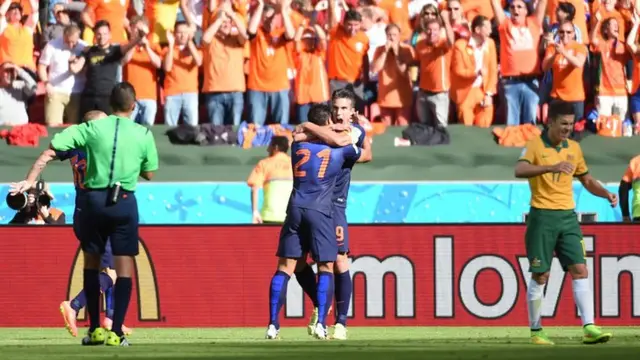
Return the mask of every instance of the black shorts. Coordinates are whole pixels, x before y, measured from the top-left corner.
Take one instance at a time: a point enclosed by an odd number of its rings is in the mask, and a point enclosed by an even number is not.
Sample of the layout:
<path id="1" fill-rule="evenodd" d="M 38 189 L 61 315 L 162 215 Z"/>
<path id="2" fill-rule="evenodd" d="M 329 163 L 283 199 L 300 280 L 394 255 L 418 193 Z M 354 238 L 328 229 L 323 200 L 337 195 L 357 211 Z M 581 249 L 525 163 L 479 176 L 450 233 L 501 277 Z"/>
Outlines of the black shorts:
<path id="1" fill-rule="evenodd" d="M 136 198 L 134 193 L 121 190 L 118 202 L 112 206 L 107 204 L 109 190 L 80 190 L 84 193 L 79 197 L 74 216 L 74 230 L 80 242 L 83 251 L 92 254 L 104 254 L 107 240 L 109 238 L 113 256 L 136 256 L 139 252 L 139 218 Z"/>
<path id="2" fill-rule="evenodd" d="M 102 95 L 104 96 L 96 95 L 87 95 L 83 94 L 81 97 L 80 106 L 80 116 L 83 117 L 86 113 L 90 111 L 97 110 L 101 111 L 107 114 L 111 114 L 110 97 L 109 95 Z"/>

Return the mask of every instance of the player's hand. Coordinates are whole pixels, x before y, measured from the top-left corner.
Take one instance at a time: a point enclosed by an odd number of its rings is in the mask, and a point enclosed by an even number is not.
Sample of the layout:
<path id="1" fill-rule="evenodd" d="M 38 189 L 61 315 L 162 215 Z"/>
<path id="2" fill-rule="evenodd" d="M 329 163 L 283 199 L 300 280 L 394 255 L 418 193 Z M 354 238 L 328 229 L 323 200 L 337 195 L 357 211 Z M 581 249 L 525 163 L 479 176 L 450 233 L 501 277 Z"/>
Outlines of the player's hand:
<path id="1" fill-rule="evenodd" d="M 20 193 L 24 193 L 32 188 L 33 184 L 25 180 L 15 183 L 10 184 L 10 188 L 9 192 L 11 195 L 15 195 Z"/>
<path id="2" fill-rule="evenodd" d="M 46 206 L 40 206 L 38 210 L 39 214 L 41 215 L 43 219 L 45 219 L 50 215 L 49 208 Z"/>
<path id="3" fill-rule="evenodd" d="M 573 173 L 574 167 L 571 163 L 564 161 L 556 164 L 551 168 L 551 172 L 556 173 L 562 173 L 569 174 L 569 175 Z"/>
<path id="4" fill-rule="evenodd" d="M 252 223 L 255 224 L 262 224 L 263 222 L 263 221 L 259 212 L 255 211 L 254 210 L 252 217 Z"/>
<path id="5" fill-rule="evenodd" d="M 623 216 L 622 220 L 624 224 L 625 223 L 630 223 L 632 222 L 630 217 L 628 216 Z"/>
<path id="6" fill-rule="evenodd" d="M 618 203 L 618 198 L 617 194 L 609 192 L 607 196 L 607 199 L 610 203 L 611 207 L 617 207 Z"/>

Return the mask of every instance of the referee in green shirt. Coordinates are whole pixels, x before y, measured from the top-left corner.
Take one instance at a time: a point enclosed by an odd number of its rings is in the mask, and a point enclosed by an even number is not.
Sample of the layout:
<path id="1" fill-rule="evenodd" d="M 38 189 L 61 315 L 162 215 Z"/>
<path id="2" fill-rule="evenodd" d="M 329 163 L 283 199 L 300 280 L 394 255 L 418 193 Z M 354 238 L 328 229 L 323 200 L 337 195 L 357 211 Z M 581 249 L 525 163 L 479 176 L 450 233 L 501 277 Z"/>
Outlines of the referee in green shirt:
<path id="1" fill-rule="evenodd" d="M 83 345 L 130 346 L 121 330 L 131 296 L 134 267 L 134 257 L 139 253 L 138 218 L 137 200 L 134 193 L 139 176 L 150 181 L 158 167 L 158 156 L 153 135 L 147 128 L 135 123 L 129 118 L 136 102 L 135 92 L 131 84 L 125 82 L 115 85 L 110 96 L 110 104 L 114 113 L 106 118 L 72 126 L 54 136 L 50 146 L 55 151 L 84 150 L 87 158 L 86 173 L 84 184 L 85 190 L 79 190 L 76 208 L 75 227 L 84 255 L 84 286 L 90 323 L 89 333 L 83 340 Z M 107 238 L 110 238 L 117 276 L 114 291 L 114 311 L 112 331 L 100 328 L 99 302 L 100 298 L 99 269 Z"/>

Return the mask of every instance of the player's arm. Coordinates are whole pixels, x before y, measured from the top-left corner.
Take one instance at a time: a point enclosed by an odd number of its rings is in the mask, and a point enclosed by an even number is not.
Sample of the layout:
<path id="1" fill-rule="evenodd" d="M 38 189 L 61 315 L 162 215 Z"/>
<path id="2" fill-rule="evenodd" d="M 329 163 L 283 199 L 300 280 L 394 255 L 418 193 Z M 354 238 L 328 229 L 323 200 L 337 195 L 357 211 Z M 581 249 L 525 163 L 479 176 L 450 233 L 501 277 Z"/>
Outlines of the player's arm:
<path id="1" fill-rule="evenodd" d="M 589 174 L 585 159 L 578 144 L 577 164 L 576 162 L 575 176 L 579 179 L 582 184 L 590 193 L 594 195 L 608 200 L 613 208 L 614 207 L 617 206 L 618 200 L 617 195 L 610 192 L 597 180 Z"/>
<path id="2" fill-rule="evenodd" d="M 336 132 L 329 127 L 322 127 L 315 124 L 309 122 L 305 122 L 305 123 L 301 125 L 303 129 L 306 134 L 316 138 L 328 145 L 334 147 L 342 147 L 353 143 L 350 135 L 346 132 Z M 294 140 L 301 141 L 296 139 Z"/>
<path id="3" fill-rule="evenodd" d="M 247 181 L 247 185 L 251 188 L 251 198 L 252 220 L 253 223 L 262 223 L 259 208 L 259 196 L 260 190 L 263 186 L 265 178 L 265 173 L 263 163 L 261 160 L 252 171 Z"/>
<path id="4" fill-rule="evenodd" d="M 553 171 L 553 168 L 551 166 L 547 166 L 535 165 L 535 160 L 536 146 L 534 142 L 529 142 L 525 148 L 522 152 L 515 167 L 514 176 L 517 178 L 529 178 L 539 176 Z"/>
<path id="5" fill-rule="evenodd" d="M 145 157 L 142 163 L 140 175 L 143 178 L 150 181 L 153 177 L 159 166 L 159 161 L 157 149 L 154 137 L 151 131 L 147 129 L 146 136 L 146 146 Z"/>
<path id="6" fill-rule="evenodd" d="M 371 161 L 372 159 L 372 148 L 370 139 L 366 138 L 365 139 L 362 143 L 361 154 L 357 162 L 360 163 L 366 163 Z"/>

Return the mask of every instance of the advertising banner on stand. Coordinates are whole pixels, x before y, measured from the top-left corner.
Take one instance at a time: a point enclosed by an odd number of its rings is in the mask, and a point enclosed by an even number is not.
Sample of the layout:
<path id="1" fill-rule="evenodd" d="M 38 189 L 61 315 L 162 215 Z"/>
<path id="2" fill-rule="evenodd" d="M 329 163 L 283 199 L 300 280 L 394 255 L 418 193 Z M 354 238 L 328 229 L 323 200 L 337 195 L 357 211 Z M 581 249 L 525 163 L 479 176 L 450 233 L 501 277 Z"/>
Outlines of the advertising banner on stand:
<path id="1" fill-rule="evenodd" d="M 524 225 L 475 224 L 450 226 L 428 225 L 354 225 L 349 228 L 351 247 L 351 274 L 355 282 L 349 324 L 353 326 L 512 326 L 527 324 L 526 287 L 530 277 L 528 260 L 524 254 Z M 140 254 L 136 259 L 135 287 L 126 324 L 133 327 L 266 327 L 269 282 L 276 268 L 275 252 L 280 228 L 276 226 L 143 226 L 140 231 Z M 58 327 L 64 325 L 58 309 L 61 301 L 74 297 L 82 288 L 82 257 L 71 227 L 4 227 L 0 228 L 0 289 L 0 327 Z M 593 287 L 597 323 L 603 325 L 640 325 L 640 227 L 632 225 L 583 225 L 585 251 Z M 580 321 L 573 300 L 570 277 L 564 273 L 558 261 L 554 260 L 543 306 L 544 326 L 579 325 Z M 312 308 L 296 281 L 292 279 L 289 283 L 283 326 L 304 326 Z"/>

